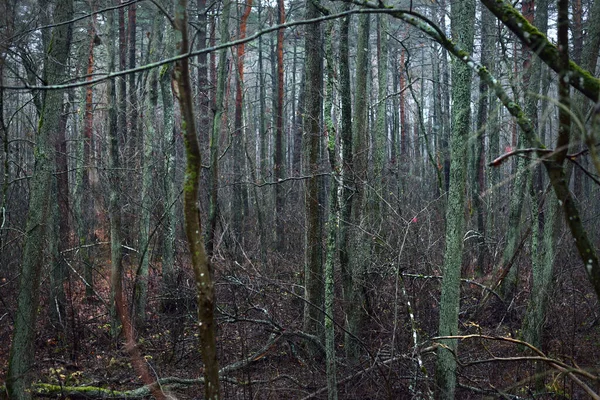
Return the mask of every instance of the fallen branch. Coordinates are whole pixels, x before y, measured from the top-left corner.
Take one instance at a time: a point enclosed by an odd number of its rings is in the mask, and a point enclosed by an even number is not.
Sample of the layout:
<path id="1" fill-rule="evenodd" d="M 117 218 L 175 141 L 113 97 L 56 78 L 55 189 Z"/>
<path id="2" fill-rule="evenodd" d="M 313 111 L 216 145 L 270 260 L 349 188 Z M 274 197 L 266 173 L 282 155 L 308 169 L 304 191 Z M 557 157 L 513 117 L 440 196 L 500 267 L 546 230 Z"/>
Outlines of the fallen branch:
<path id="1" fill-rule="evenodd" d="M 524 346 L 533 351 L 537 356 L 500 357 L 493 356 L 489 359 L 477 360 L 466 363 L 461 363 L 457 357 L 457 362 L 462 366 L 468 366 L 485 363 L 500 362 L 537 361 L 544 362 L 561 373 L 565 374 L 571 378 L 573 382 L 579 386 L 593 399 L 600 400 L 600 396 L 587 384 L 580 379 L 576 374 L 596 382 L 600 382 L 600 376 L 595 375 L 576 366 L 571 366 L 561 361 L 546 356 L 541 350 L 527 342 L 517 339 L 506 337 L 500 337 L 476 334 L 471 335 L 455 336 L 441 336 L 432 338 L 432 340 L 453 339 L 461 340 L 472 339 L 480 339 L 502 341 Z"/>

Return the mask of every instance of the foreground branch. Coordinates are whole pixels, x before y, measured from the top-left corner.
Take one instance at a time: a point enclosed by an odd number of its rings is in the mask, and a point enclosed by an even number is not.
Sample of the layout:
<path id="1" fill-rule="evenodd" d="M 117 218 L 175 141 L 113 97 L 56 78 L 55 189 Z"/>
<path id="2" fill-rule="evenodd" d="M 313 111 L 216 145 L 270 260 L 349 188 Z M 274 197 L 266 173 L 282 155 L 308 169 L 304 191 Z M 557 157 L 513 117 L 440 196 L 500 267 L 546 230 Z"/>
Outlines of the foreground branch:
<path id="1" fill-rule="evenodd" d="M 589 379 L 597 383 L 600 381 L 600 376 L 594 375 L 589 372 L 582 369 L 577 366 L 571 366 L 561 361 L 546 356 L 541 350 L 529 343 L 524 341 L 508 337 L 499 337 L 486 335 L 474 334 L 473 335 L 451 336 L 441 336 L 432 338 L 433 341 L 439 340 L 454 339 L 458 340 L 479 339 L 498 341 L 502 341 L 526 347 L 538 355 L 534 356 L 500 357 L 493 356 L 489 359 L 477 360 L 465 363 L 460 363 L 460 359 L 456 361 L 462 366 L 468 366 L 485 363 L 498 362 L 538 361 L 544 362 L 561 373 L 567 375 L 591 397 L 596 400 L 600 400 L 600 396 L 587 384 L 578 377 L 576 375 Z"/>

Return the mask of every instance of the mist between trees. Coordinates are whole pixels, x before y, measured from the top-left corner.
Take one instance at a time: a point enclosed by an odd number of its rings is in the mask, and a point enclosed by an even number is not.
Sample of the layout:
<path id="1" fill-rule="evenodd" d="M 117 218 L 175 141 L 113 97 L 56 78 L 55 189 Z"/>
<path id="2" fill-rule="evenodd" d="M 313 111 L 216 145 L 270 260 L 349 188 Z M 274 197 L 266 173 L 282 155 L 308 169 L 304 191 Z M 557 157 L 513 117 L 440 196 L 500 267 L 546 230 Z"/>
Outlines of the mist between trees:
<path id="1" fill-rule="evenodd" d="M 0 121 L 2 183 L 0 225 L 0 398 L 10 398 L 317 399 L 598 398 L 600 267 L 598 263 L 600 181 L 598 80 L 595 76 L 600 47 L 600 0 L 522 0 L 374 2 L 355 0 L 140 1 L 6 0 L 0 4 Z"/>

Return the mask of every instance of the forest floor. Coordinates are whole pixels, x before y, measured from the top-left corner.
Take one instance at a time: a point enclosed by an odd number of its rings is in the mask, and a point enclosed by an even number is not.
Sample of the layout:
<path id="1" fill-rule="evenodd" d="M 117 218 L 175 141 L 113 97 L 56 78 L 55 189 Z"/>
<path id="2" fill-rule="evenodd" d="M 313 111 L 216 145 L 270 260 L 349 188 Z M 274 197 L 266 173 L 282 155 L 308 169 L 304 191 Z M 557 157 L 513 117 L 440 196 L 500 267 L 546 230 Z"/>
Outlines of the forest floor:
<path id="1" fill-rule="evenodd" d="M 302 334 L 303 304 L 299 285 L 302 281 L 301 260 L 273 260 L 268 274 L 249 262 L 242 264 L 221 259 L 215 262 L 216 274 L 219 360 L 222 368 L 246 359 L 244 366 L 232 370 L 222 382 L 223 399 L 278 399 L 327 398 L 324 358 Z M 402 295 L 397 296 L 394 276 L 381 271 L 369 279 L 369 314 L 361 332 L 363 356 L 357 364 L 350 364 L 344 357 L 342 325 L 337 326 L 339 394 L 341 399 L 407 399 L 427 396 L 434 388 L 433 379 L 435 357 L 430 339 L 436 332 L 439 283 L 436 279 L 404 278 L 404 287 L 415 311 L 415 327 L 420 341 L 416 351 L 412 339 L 412 324 Z M 120 391 L 136 389 L 144 385 L 123 345 L 123 338 L 112 339 L 106 303 L 109 297 L 108 279 L 110 263 L 96 261 L 95 297 L 86 298 L 84 285 L 75 275 L 64 285 L 69 301 L 60 324 L 51 324 L 48 313 L 50 303 L 48 293 L 43 291 L 36 343 L 35 381 L 62 386 L 93 386 Z M 466 339 L 459 346 L 461 388 L 456 398 L 527 398 L 570 399 L 587 397 L 567 374 L 532 361 L 512 361 L 499 359 L 533 355 L 522 347 L 506 341 L 481 338 Z M 177 293 L 150 296 L 148 303 L 145 328 L 137 332 L 137 343 L 152 376 L 156 378 L 173 377 L 195 379 L 202 377 L 202 363 L 199 355 L 192 274 L 187 269 L 180 269 Z M 548 356 L 597 374 L 600 363 L 600 331 L 597 300 L 587 288 L 583 268 L 567 265 L 559 270 L 545 328 L 543 352 Z M 517 338 L 527 304 L 529 285 L 527 274 L 522 273 L 522 285 L 510 305 L 491 303 L 474 321 L 473 316 L 482 295 L 481 287 L 474 284 L 463 285 L 460 328 L 463 334 L 488 335 L 494 337 Z M 0 386 L 6 377 L 10 339 L 12 332 L 17 284 L 1 277 L 3 286 L 0 316 Z M 171 391 L 180 399 L 202 399 L 202 385 L 189 383 L 172 386 Z M 149 280 L 149 294 L 161 293 L 159 268 L 153 268 Z M 166 295 L 176 307 L 167 313 L 160 310 Z M 539 373 L 542 394 L 533 395 L 535 376 Z M 125 292 L 132 293 L 132 276 L 126 275 Z M 335 313 L 337 322 L 342 321 L 341 303 Z M 423 362 L 423 368 L 418 367 L 417 352 Z M 600 390 L 600 382 L 593 382 L 593 389 Z M 485 359 L 491 362 L 472 362 Z"/>

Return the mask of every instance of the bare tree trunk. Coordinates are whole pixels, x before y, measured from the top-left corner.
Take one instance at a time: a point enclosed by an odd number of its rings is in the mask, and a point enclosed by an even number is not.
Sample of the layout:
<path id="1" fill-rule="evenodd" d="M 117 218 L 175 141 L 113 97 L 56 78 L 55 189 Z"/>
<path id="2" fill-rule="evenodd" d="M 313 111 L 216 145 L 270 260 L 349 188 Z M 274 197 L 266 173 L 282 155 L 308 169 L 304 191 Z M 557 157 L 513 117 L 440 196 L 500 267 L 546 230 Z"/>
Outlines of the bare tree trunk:
<path id="1" fill-rule="evenodd" d="M 352 204 L 351 225 L 348 233 L 349 271 L 352 283 L 348 289 L 348 296 L 346 314 L 348 332 L 345 347 L 347 356 L 351 362 L 357 362 L 359 354 L 359 344 L 356 339 L 360 332 L 360 328 L 365 316 L 364 301 L 364 277 L 369 255 L 369 243 L 364 232 L 365 224 L 367 196 L 368 144 L 368 93 L 367 89 L 369 48 L 370 15 L 360 15 L 358 35 L 356 63 L 356 80 L 353 137 L 353 150 L 354 183 L 355 191 L 352 197 Z"/>
<path id="2" fill-rule="evenodd" d="M 153 184 L 152 179 L 153 151 L 156 126 L 158 126 L 158 69 L 151 69 L 148 74 L 147 90 L 145 103 L 145 114 L 143 118 L 143 128 L 140 134 L 143 146 L 140 161 L 140 165 L 142 172 L 142 178 L 140 194 L 140 200 L 141 206 L 139 235 L 138 239 L 140 256 L 138 267 L 135 277 L 134 302 L 134 310 L 135 326 L 139 329 L 143 329 L 146 321 L 146 310 L 150 254 L 149 255 L 150 225 L 150 220 L 152 208 L 151 188 Z M 162 44 L 161 18 L 155 18 L 153 23 L 148 46 L 148 55 L 157 54 Z"/>
<path id="3" fill-rule="evenodd" d="M 283 146 L 284 132 L 283 126 L 284 116 L 284 66 L 283 61 L 284 29 L 279 29 L 277 35 L 277 96 L 275 142 L 274 163 L 275 181 L 278 182 L 284 178 L 284 150 Z M 283 219 L 284 205 L 284 187 L 280 184 L 275 184 L 275 246 L 278 251 L 283 251 L 284 227 Z M 284 0 L 278 0 L 278 23 L 282 25 L 285 21 L 285 15 Z"/>
<path id="4" fill-rule="evenodd" d="M 323 278 L 322 244 L 320 235 L 322 210 L 319 203 L 320 180 L 316 175 L 319 169 L 319 154 L 322 135 L 321 129 L 322 101 L 321 93 L 323 76 L 321 47 L 322 43 L 321 24 L 306 25 L 305 44 L 305 70 L 306 82 L 305 86 L 304 131 L 307 158 L 305 168 L 305 173 L 310 176 L 306 183 L 305 203 L 306 211 L 306 227 L 305 284 L 304 330 L 308 333 L 321 337 L 323 333 L 323 326 L 324 320 L 322 311 L 324 299 L 323 286 L 322 282 Z M 312 0 L 307 0 L 305 19 L 311 19 L 320 15 L 318 9 Z"/>
<path id="5" fill-rule="evenodd" d="M 214 108 L 215 110 L 210 142 L 210 168 L 211 174 L 210 187 L 209 214 L 207 242 L 207 252 L 209 257 L 213 255 L 216 228 L 219 211 L 218 198 L 218 187 L 219 167 L 218 162 L 219 140 L 224 112 L 225 106 L 225 86 L 227 75 L 227 49 L 223 49 L 219 51 L 219 64 L 217 74 L 217 78 L 215 102 Z M 220 23 L 220 30 L 221 42 L 225 43 L 229 41 L 229 20 L 231 4 L 231 0 L 224 0 Z"/>
<path id="6" fill-rule="evenodd" d="M 245 44 L 241 44 L 236 47 L 237 53 L 237 68 L 235 109 L 233 139 L 233 178 L 234 182 L 233 189 L 233 198 L 231 210 L 232 216 L 232 227 L 234 242 L 234 253 L 236 258 L 241 259 L 241 249 L 245 235 L 244 236 L 245 215 L 243 207 L 245 194 L 247 195 L 243 181 L 245 158 L 245 129 L 243 125 L 243 112 L 244 100 L 243 96 L 244 82 L 244 68 L 245 48 Z M 252 8 L 252 0 L 248 0 L 245 6 L 244 11 L 240 23 L 239 39 L 246 38 L 246 33 L 247 21 Z"/>

